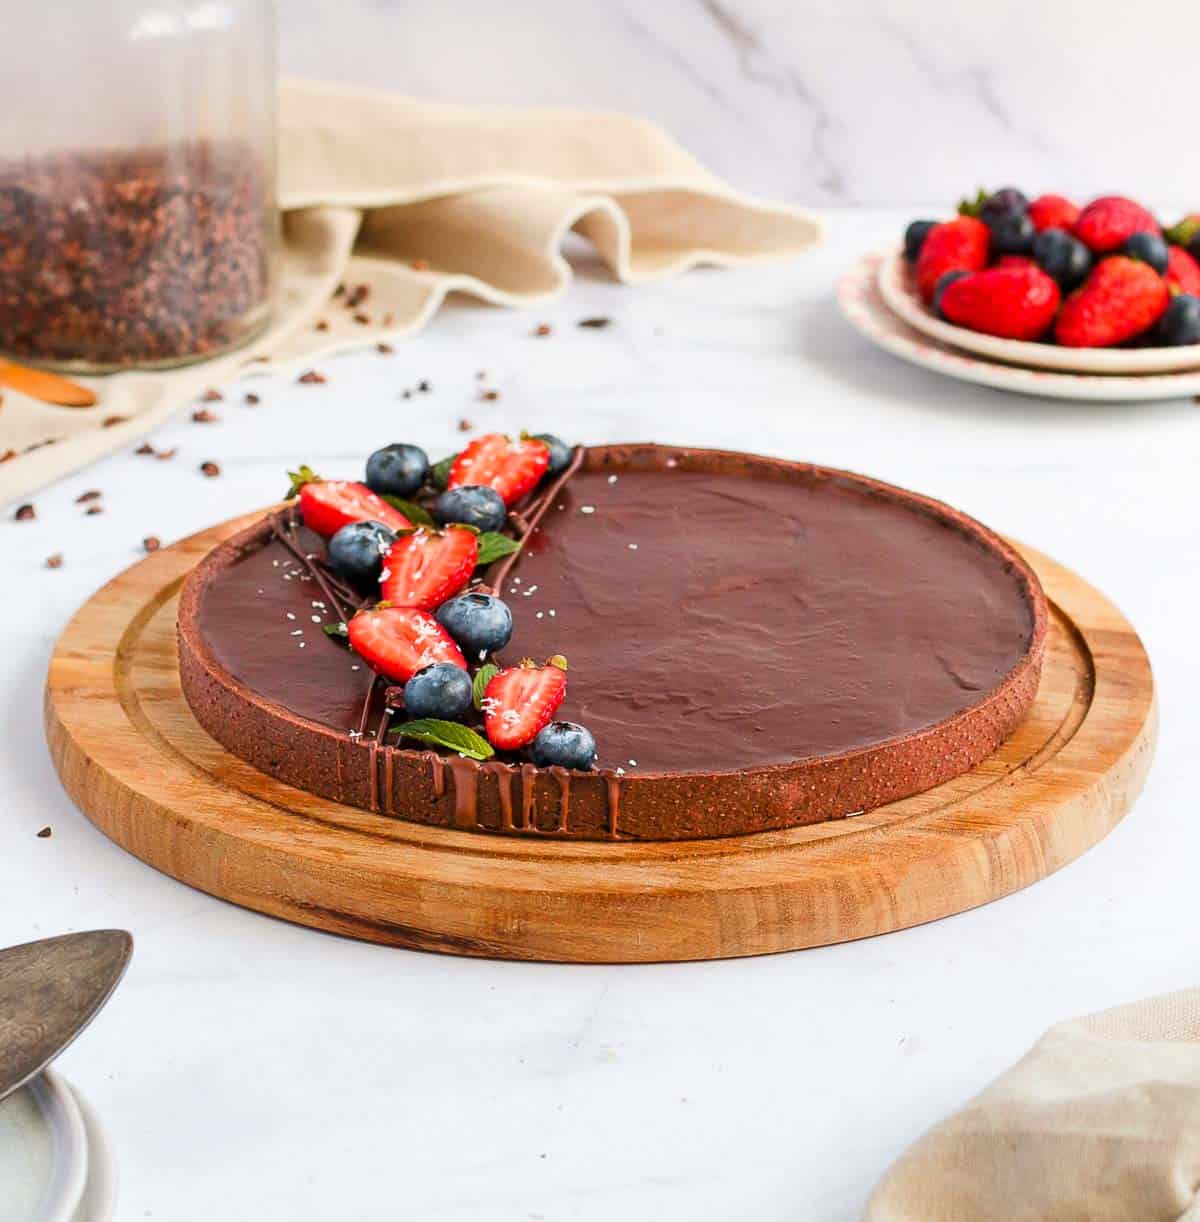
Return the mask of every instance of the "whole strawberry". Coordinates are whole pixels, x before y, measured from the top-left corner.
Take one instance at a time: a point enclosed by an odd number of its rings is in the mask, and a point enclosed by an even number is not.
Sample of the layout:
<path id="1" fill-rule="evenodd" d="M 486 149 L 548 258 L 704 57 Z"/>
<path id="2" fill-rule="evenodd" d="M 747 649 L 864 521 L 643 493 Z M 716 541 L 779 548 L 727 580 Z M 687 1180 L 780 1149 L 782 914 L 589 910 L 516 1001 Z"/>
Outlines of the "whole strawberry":
<path id="1" fill-rule="evenodd" d="M 1168 265 L 1165 277 L 1169 290 L 1173 293 L 1200 296 L 1200 265 L 1193 256 L 1180 246 L 1171 245 L 1168 249 Z"/>
<path id="2" fill-rule="evenodd" d="M 1094 200 L 1085 207 L 1073 227 L 1073 233 L 1095 253 L 1107 253 L 1119 249 L 1133 234 L 1144 232 L 1159 234 L 1161 230 L 1155 217 L 1146 209 L 1134 201 L 1124 197 L 1106 196 Z"/>
<path id="3" fill-rule="evenodd" d="M 1109 347 L 1141 335 L 1159 320 L 1169 306 L 1170 294 L 1165 280 L 1147 264 L 1124 256 L 1114 256 L 1099 262 L 1083 285 L 1064 302 L 1055 327 L 1055 338 L 1060 345 L 1071 347 Z"/>
<path id="4" fill-rule="evenodd" d="M 932 302 L 938 282 L 947 272 L 956 271 L 974 272 L 983 269 L 987 264 L 990 240 L 989 228 L 979 219 L 969 216 L 959 216 L 952 220 L 936 225 L 925 238 L 918 257 L 916 271 L 919 289 L 926 302 Z"/>
<path id="5" fill-rule="evenodd" d="M 941 313 L 950 321 L 978 332 L 1014 340 L 1035 340 L 1044 335 L 1053 322 L 1062 298 L 1057 282 L 1031 262 L 997 266 L 956 279 L 945 288 L 941 297 Z"/>
<path id="6" fill-rule="evenodd" d="M 1062 229 L 1070 232 L 1080 215 L 1080 208 L 1070 200 L 1060 195 L 1045 194 L 1034 200 L 1029 206 L 1028 213 L 1036 231 L 1040 232 L 1047 229 Z"/>

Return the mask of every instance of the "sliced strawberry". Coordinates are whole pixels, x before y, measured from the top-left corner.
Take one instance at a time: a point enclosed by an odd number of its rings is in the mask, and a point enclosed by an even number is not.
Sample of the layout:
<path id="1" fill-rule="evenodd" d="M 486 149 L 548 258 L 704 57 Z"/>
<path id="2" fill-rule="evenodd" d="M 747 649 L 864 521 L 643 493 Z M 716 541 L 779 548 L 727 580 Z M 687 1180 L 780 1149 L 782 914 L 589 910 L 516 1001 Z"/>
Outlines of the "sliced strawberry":
<path id="1" fill-rule="evenodd" d="M 413 525 L 405 515 L 385 501 L 364 484 L 352 481 L 322 480 L 308 466 L 302 466 L 298 472 L 290 473 L 292 482 L 288 497 L 298 495 L 304 524 L 315 532 L 327 538 L 349 523 L 370 520 L 378 521 L 394 530 L 411 530 Z"/>
<path id="2" fill-rule="evenodd" d="M 502 434 L 489 434 L 472 441 L 456 458 L 451 468 L 448 483 L 449 488 L 461 486 L 489 486 L 499 493 L 507 506 L 514 504 L 535 487 L 547 470 L 550 458 L 549 447 L 540 440 L 528 438 L 513 442 Z"/>
<path id="3" fill-rule="evenodd" d="M 564 699 L 566 687 L 566 659 L 556 656 L 540 667 L 527 658 L 517 666 L 504 669 L 494 676 L 487 685 L 482 703 L 487 737 L 494 747 L 506 750 L 515 750 L 531 742 L 552 719 Z"/>
<path id="4" fill-rule="evenodd" d="M 347 627 L 351 647 L 375 670 L 399 683 L 404 683 L 419 670 L 435 662 L 448 662 L 466 670 L 466 662 L 459 648 L 432 616 L 416 608 L 392 607 L 382 604 L 377 608 L 360 612 L 351 619 Z"/>
<path id="5" fill-rule="evenodd" d="M 398 538 L 384 557 L 381 584 L 382 598 L 395 605 L 433 610 L 462 589 L 470 579 L 477 564 L 478 546 L 474 531 L 452 526 L 441 531 L 422 528 Z"/>

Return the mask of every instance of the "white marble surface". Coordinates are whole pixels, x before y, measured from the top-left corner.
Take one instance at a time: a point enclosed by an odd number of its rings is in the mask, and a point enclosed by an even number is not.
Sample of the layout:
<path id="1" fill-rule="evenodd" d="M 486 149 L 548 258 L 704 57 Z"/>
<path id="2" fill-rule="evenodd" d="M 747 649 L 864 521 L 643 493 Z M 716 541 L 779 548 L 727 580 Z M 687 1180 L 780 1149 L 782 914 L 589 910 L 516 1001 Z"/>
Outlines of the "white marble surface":
<path id="1" fill-rule="evenodd" d="M 421 4 L 398 0 L 280 0 L 283 67 L 290 72 L 363 83 L 445 101 L 607 108 L 635 112 L 658 120 L 706 162 L 744 189 L 809 203 L 894 203 L 935 199 L 945 206 L 979 185 L 1013 180 L 1035 191 L 1061 189 L 1084 196 L 1119 190 L 1188 205 L 1198 202 L 1192 162 L 1195 64 L 1200 38 L 1200 9 L 1190 0 L 991 0 L 662 0 L 658 2 L 571 0 L 466 0 Z"/>
<path id="2" fill-rule="evenodd" d="M 370 351 L 326 363 L 327 386 L 260 383 L 261 407 L 219 404 L 220 424 L 174 423 L 153 439 L 181 452 L 169 463 L 122 453 L 37 495 L 38 520 L 17 525 L 0 511 L 0 564 L 9 594 L 0 606 L 1 945 L 75 928 L 129 927 L 138 941 L 130 974 L 105 1013 L 61 1061 L 109 1125 L 123 1174 L 119 1218 L 275 1222 L 415 1218 L 445 1222 L 854 1219 L 885 1165 L 914 1137 L 1012 1062 L 1053 1020 L 1196 982 L 1194 871 L 1200 845 L 1194 793 L 1200 526 L 1196 508 L 1198 406 L 1189 401 L 1138 407 L 1073 405 L 1015 397 L 940 380 L 872 349 L 838 317 L 831 295 L 837 273 L 864 249 L 893 238 L 902 213 L 832 214 L 829 243 L 793 266 L 733 273 L 701 272 L 665 285 L 627 291 L 589 267 L 562 306 L 532 316 L 457 304 L 389 358 Z M 144 534 L 170 541 L 278 495 L 285 466 L 305 458 L 325 472 L 354 474 L 368 449 L 392 439 L 413 439 L 440 456 L 461 439 L 455 424 L 465 414 L 480 428 L 551 429 L 581 441 L 646 439 L 741 447 L 857 468 L 935 494 L 1044 549 L 1110 593 L 1144 635 L 1160 680 L 1162 740 L 1147 790 L 1131 816 L 1091 854 L 1031 889 L 971 913 L 872 941 L 756 960 L 692 965 L 600 968 L 476 962 L 356 944 L 241 911 L 159 875 L 102 838 L 62 796 L 41 738 L 41 685 L 53 641 L 78 603 L 137 556 Z M 101 488 L 105 514 L 84 518 L 76 496 Z M 607 331 L 578 331 L 572 321 L 596 313 L 616 319 Z M 479 368 L 503 396 L 490 404 L 475 400 Z M 404 402 L 396 394 L 425 376 L 434 391 Z M 224 467 L 220 480 L 202 479 L 196 465 L 212 457 Z M 529 336 L 542 318 L 556 325 L 549 340 Z M 62 569 L 42 569 L 44 556 L 62 550 Z"/>

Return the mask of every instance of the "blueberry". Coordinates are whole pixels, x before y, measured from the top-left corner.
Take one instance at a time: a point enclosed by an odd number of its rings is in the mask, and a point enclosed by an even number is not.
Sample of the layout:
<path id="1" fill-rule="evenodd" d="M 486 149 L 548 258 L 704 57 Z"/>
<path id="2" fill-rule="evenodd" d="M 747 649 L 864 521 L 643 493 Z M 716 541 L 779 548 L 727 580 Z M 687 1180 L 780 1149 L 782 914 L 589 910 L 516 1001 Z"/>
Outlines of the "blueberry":
<path id="1" fill-rule="evenodd" d="M 944 318 L 941 307 L 942 297 L 947 287 L 956 280 L 971 274 L 963 269 L 945 273 L 936 283 L 933 306 L 938 316 Z"/>
<path id="2" fill-rule="evenodd" d="M 503 499 L 493 488 L 480 485 L 469 485 L 448 489 L 439 495 L 432 509 L 433 516 L 439 524 L 464 523 L 482 532 L 497 531 L 505 524 L 506 510 Z"/>
<path id="3" fill-rule="evenodd" d="M 990 228 L 1003 218 L 1027 214 L 1029 204 L 1027 197 L 1015 187 L 1005 187 L 988 195 L 980 207 L 979 217 Z"/>
<path id="4" fill-rule="evenodd" d="M 1083 243 L 1062 229 L 1050 228 L 1037 233 L 1033 240 L 1032 251 L 1034 259 L 1045 272 L 1058 282 L 1063 289 L 1069 291 L 1086 278 L 1092 266 L 1091 252 Z"/>
<path id="5" fill-rule="evenodd" d="M 1155 334 L 1156 341 L 1163 346 L 1180 346 L 1200 343 L 1200 297 L 1181 293 L 1173 298 L 1158 325 Z"/>
<path id="6" fill-rule="evenodd" d="M 571 447 L 556 436 L 548 433 L 535 435 L 534 439 L 541 441 L 546 444 L 550 452 L 550 460 L 548 470 L 548 474 L 552 476 L 558 475 L 570 464 L 573 452 Z"/>
<path id="7" fill-rule="evenodd" d="M 1031 249 L 1035 233 L 1033 222 L 1026 213 L 1010 213 L 993 220 L 989 225 L 991 237 L 991 249 L 994 255 L 1012 254 L 1021 255 L 1028 254 Z"/>
<path id="8" fill-rule="evenodd" d="M 1160 235 L 1150 232 L 1139 232 L 1130 236 L 1122 246 L 1122 253 L 1147 264 L 1161 275 L 1166 274 L 1169 258 L 1167 243 Z"/>
<path id="9" fill-rule="evenodd" d="M 465 670 L 453 663 L 439 662 L 425 667 L 412 676 L 404 686 L 404 712 L 408 719 L 431 718 L 452 721 L 462 720 L 473 707 L 473 690 L 471 677 Z"/>
<path id="10" fill-rule="evenodd" d="M 584 726 L 565 721 L 554 721 L 543 728 L 532 742 L 531 753 L 534 763 L 542 767 L 557 765 L 567 768 L 585 770 L 592 768 L 597 754 L 596 744 L 592 734 Z"/>
<path id="11" fill-rule="evenodd" d="M 914 264 L 918 258 L 922 247 L 929 232 L 939 222 L 931 220 L 920 219 L 912 221 L 907 227 L 904 236 L 904 254 L 907 261 Z"/>
<path id="12" fill-rule="evenodd" d="M 377 521 L 359 521 L 342 526 L 329 540 L 327 556 L 330 568 L 360 591 L 369 592 L 378 586 L 384 556 L 396 538 L 395 532 Z"/>
<path id="13" fill-rule="evenodd" d="M 418 447 L 400 443 L 393 443 L 378 450 L 371 454 L 366 463 L 366 483 L 374 492 L 405 498 L 409 497 L 419 489 L 425 481 L 429 468 L 429 462 L 426 453 Z"/>
<path id="14" fill-rule="evenodd" d="M 460 647 L 469 660 L 482 659 L 486 654 L 500 650 L 508 643 L 513 631 L 513 619 L 509 607 L 496 596 L 479 592 L 471 592 L 451 599 L 436 610 L 435 617 Z"/>

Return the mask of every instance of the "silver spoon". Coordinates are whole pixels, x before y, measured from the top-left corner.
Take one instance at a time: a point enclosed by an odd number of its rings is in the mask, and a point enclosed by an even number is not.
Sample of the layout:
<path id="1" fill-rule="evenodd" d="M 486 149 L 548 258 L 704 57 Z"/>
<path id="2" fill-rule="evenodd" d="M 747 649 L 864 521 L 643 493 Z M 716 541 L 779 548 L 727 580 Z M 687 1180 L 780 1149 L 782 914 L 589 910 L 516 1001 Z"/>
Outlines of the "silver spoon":
<path id="1" fill-rule="evenodd" d="M 37 1075 L 69 1045 L 107 1001 L 128 966 L 133 944 L 131 934 L 120 930 L 99 930 L 65 935 L 0 950 L 0 1101 Z"/>

